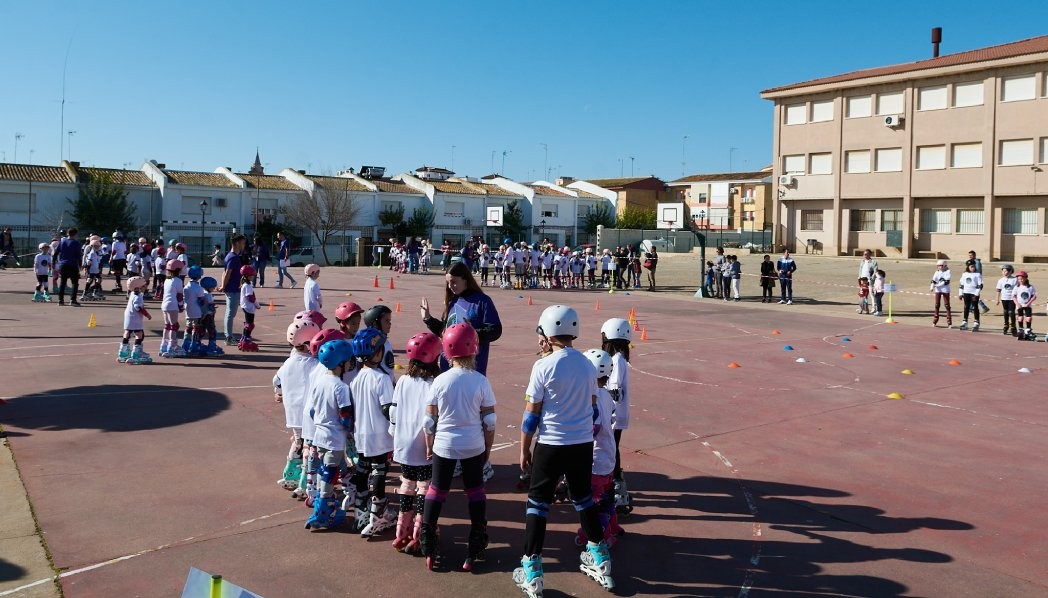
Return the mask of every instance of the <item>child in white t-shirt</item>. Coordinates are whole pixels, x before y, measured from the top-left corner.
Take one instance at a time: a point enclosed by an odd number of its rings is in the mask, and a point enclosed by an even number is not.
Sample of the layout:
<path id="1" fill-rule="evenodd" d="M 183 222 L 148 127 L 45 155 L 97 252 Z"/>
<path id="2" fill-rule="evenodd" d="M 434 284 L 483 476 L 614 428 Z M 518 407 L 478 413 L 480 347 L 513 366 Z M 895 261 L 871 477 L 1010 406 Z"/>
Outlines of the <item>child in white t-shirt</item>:
<path id="1" fill-rule="evenodd" d="M 441 339 L 429 331 L 413 335 L 407 344 L 406 353 L 409 361 L 407 373 L 400 378 L 394 390 L 390 421 L 394 442 L 393 459 L 401 468 L 400 501 L 400 510 L 393 547 L 399 551 L 415 552 L 419 546 L 424 501 L 432 474 L 432 464 L 429 460 L 423 430 L 427 402 L 433 380 L 440 372 L 438 361 L 441 351 Z"/>
<path id="2" fill-rule="evenodd" d="M 34 272 L 37 282 L 32 300 L 35 302 L 50 302 L 51 298 L 49 292 L 49 277 L 51 273 L 52 263 L 50 244 L 42 243 L 38 247 L 39 252 L 34 258 Z"/>
<path id="3" fill-rule="evenodd" d="M 96 237 L 92 237 L 90 242 L 87 246 L 84 258 L 83 266 L 88 275 L 88 281 L 82 293 L 81 301 L 85 301 L 89 299 L 104 299 L 101 282 L 101 258 L 100 253 L 101 241 Z"/>
<path id="4" fill-rule="evenodd" d="M 127 280 L 128 288 L 128 301 L 124 314 L 124 334 L 119 348 L 117 361 L 121 363 L 137 364 L 152 363 L 151 356 L 144 352 L 142 345 L 144 334 L 143 318 L 152 319 L 144 304 L 143 289 L 148 285 L 142 277 L 133 277 Z M 131 335 L 135 335 L 135 347 L 131 349 L 129 344 Z"/>
<path id="5" fill-rule="evenodd" d="M 998 281 L 996 285 L 996 303 L 1002 305 L 1004 321 L 1003 334 L 1008 334 L 1017 335 L 1016 316 L 1016 307 L 1014 299 L 1014 290 L 1017 284 L 1017 279 L 1014 273 L 1014 266 L 1007 264 L 1002 267 L 1002 276 Z"/>
<path id="6" fill-rule="evenodd" d="M 317 354 L 320 365 L 326 370 L 312 376 L 307 401 L 311 405 L 310 412 L 313 428 L 312 440 L 318 472 L 317 479 L 317 495 L 313 505 L 313 513 L 305 524 L 306 529 L 333 527 L 342 524 L 347 514 L 335 497 L 335 482 L 345 461 L 346 437 L 353 426 L 354 404 L 350 390 L 341 377 L 352 359 L 352 351 L 348 342 L 341 340 L 327 341 L 319 349 Z"/>
<path id="7" fill-rule="evenodd" d="M 244 321 L 243 334 L 237 347 L 242 351 L 253 352 L 258 350 L 258 345 L 251 335 L 255 327 L 254 320 L 257 311 L 261 306 L 254 291 L 253 284 L 257 272 L 253 266 L 245 265 L 241 267 L 240 306 L 244 313 Z"/>
<path id="8" fill-rule="evenodd" d="M 944 301 L 947 320 L 947 327 L 952 327 L 952 312 L 950 302 L 951 290 L 950 292 L 951 272 L 946 260 L 938 260 L 936 270 L 931 280 L 930 289 L 934 297 L 933 326 L 936 326 L 940 316 L 940 303 Z"/>
<path id="9" fill-rule="evenodd" d="M 152 288 L 153 288 L 154 299 L 158 300 L 162 298 L 162 292 L 166 276 L 167 250 L 162 245 L 155 248 L 156 256 L 153 260 L 155 275 Z"/>
<path id="10" fill-rule="evenodd" d="M 963 330 L 968 328 L 968 318 L 970 312 L 974 312 L 974 323 L 972 327 L 973 332 L 980 328 L 980 312 L 979 303 L 983 282 L 981 274 L 977 270 L 977 264 L 973 261 L 968 264 L 965 272 L 960 275 L 958 296 L 963 302 L 963 321 L 959 328 Z"/>
<path id="11" fill-rule="evenodd" d="M 387 509 L 386 478 L 388 467 L 388 455 L 393 449 L 393 439 L 389 429 L 389 414 L 393 401 L 393 386 L 391 378 L 380 368 L 385 352 L 386 337 L 380 330 L 368 327 L 357 332 L 352 342 L 354 356 L 361 367 L 350 384 L 355 407 L 354 439 L 359 459 L 353 482 L 356 487 L 357 526 L 363 538 L 368 538 L 395 525 L 397 514 L 391 509 Z"/>
<path id="12" fill-rule="evenodd" d="M 584 353 L 596 370 L 597 376 L 597 405 L 599 412 L 598 418 L 594 423 L 593 464 L 591 478 L 591 489 L 594 499 L 601 506 L 600 520 L 604 533 L 604 539 L 608 546 L 613 546 L 622 529 L 618 523 L 613 490 L 613 474 L 616 464 L 617 445 L 612 430 L 612 414 L 614 410 L 614 402 L 606 386 L 612 367 L 612 356 L 602 349 L 590 349 Z M 581 526 L 576 535 L 576 545 L 583 546 L 587 541 Z"/>
<path id="13" fill-rule="evenodd" d="M 307 279 L 304 286 L 304 300 L 305 310 L 322 311 L 322 300 L 321 291 L 317 280 L 320 274 L 320 267 L 315 264 L 310 264 L 304 267 L 304 272 Z"/>
<path id="14" fill-rule="evenodd" d="M 1013 295 L 1016 308 L 1017 336 L 1018 340 L 1037 340 L 1032 328 L 1033 314 L 1033 308 L 1037 298 L 1037 292 L 1034 286 L 1030 282 L 1026 272 L 1021 270 L 1016 275 L 1017 282 Z"/>
<path id="15" fill-rule="evenodd" d="M 630 344 L 632 339 L 632 327 L 627 319 L 613 318 L 606 321 L 601 327 L 602 349 L 610 355 L 612 360 L 612 367 L 606 389 L 613 398 L 614 406 L 612 417 L 612 425 L 615 441 L 615 465 L 613 474 L 616 508 L 626 512 L 632 509 L 631 502 L 621 465 L 620 448 L 622 432 L 629 427 L 631 401 L 629 375 Z"/>
<path id="16" fill-rule="evenodd" d="M 167 274 L 161 306 L 164 316 L 164 331 L 159 355 L 166 358 L 175 357 L 184 357 L 185 353 L 177 342 L 177 332 L 179 328 L 179 314 L 185 310 L 184 299 L 184 288 L 181 269 L 182 262 L 175 260 L 170 260 L 166 266 Z"/>
<path id="17" fill-rule="evenodd" d="M 310 342 L 321 329 L 310 320 L 295 320 L 287 328 L 287 341 L 292 348 L 291 353 L 273 377 L 275 401 L 282 404 L 285 412 L 286 427 L 291 430 L 291 445 L 282 475 L 277 483 L 287 490 L 295 490 L 301 477 L 303 444 L 302 435 L 303 408 L 306 394 L 310 388 L 309 376 L 320 362 L 310 353 L 309 346 Z"/>

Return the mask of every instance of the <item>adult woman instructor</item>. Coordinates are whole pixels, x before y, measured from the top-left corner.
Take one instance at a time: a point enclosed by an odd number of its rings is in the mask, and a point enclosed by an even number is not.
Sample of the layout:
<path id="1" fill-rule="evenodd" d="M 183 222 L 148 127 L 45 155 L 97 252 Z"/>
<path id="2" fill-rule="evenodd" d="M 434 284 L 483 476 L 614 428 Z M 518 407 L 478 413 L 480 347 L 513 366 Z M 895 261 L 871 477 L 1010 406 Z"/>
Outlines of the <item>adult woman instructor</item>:
<path id="1" fill-rule="evenodd" d="M 441 336 L 446 328 L 455 324 L 465 322 L 470 324 L 478 333 L 480 345 L 476 360 L 476 371 L 485 375 L 487 366 L 490 344 L 498 340 L 502 333 L 502 325 L 493 301 L 479 287 L 468 266 L 460 262 L 453 265 L 445 275 L 446 284 L 443 316 L 439 320 L 431 315 L 427 298 L 421 298 L 420 310 L 423 322 L 434 335 Z M 449 367 L 442 355 L 441 360 L 441 369 L 446 371 Z"/>

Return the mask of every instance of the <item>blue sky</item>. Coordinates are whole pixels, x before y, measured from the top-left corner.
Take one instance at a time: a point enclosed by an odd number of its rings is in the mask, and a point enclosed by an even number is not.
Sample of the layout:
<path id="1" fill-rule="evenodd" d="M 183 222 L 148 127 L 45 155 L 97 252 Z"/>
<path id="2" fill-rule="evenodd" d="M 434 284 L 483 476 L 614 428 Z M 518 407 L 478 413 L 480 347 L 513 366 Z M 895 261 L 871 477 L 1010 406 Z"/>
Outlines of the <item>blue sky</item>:
<path id="1" fill-rule="evenodd" d="M 217 2 L 189 1 L 154 3 L 106 1 L 0 0 L 0 55 L 5 57 L 0 88 L 0 158 L 12 162 L 18 132 L 18 162 L 57 164 L 62 156 L 89 165 L 135 168 L 151 157 L 174 168 L 211 171 L 219 165 L 246 171 L 258 146 L 268 173 L 291 167 L 324 174 L 369 163 L 398 173 L 426 164 L 448 167 L 462 175 L 481 176 L 499 170 L 512 179 L 531 180 L 560 175 L 593 178 L 654 174 L 668 180 L 690 173 L 759 169 L 772 161 L 771 103 L 758 97 L 761 89 L 849 71 L 931 57 L 930 28 L 944 27 L 942 54 L 1048 34 L 1048 1 L 875 3 L 860 11 L 840 2 L 563 1 L 559 2 Z M 60 103 L 67 50 L 64 128 Z"/>

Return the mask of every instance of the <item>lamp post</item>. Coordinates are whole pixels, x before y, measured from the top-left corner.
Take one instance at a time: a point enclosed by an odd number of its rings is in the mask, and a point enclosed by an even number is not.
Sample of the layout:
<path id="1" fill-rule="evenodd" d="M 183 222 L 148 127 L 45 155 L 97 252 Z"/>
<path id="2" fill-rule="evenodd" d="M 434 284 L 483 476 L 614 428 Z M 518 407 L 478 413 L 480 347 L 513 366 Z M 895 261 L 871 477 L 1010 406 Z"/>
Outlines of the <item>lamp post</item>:
<path id="1" fill-rule="evenodd" d="M 202 200 L 199 205 L 201 213 L 201 233 L 200 237 L 201 249 L 201 259 L 200 263 L 202 268 L 206 263 L 206 245 L 204 240 L 205 232 L 205 220 L 208 204 L 206 200 Z"/>
<path id="2" fill-rule="evenodd" d="M 546 221 L 547 220 L 543 219 L 540 222 L 540 239 L 544 239 L 545 238 L 544 233 L 544 229 L 546 225 Z"/>

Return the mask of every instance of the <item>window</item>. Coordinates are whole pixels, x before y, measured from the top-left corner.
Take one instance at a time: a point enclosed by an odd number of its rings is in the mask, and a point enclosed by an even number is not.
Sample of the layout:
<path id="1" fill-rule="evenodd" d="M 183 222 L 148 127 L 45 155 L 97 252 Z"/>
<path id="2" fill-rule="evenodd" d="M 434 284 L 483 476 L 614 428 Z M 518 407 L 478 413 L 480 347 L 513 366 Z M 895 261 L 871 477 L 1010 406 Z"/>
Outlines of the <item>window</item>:
<path id="1" fill-rule="evenodd" d="M 948 209 L 922 209 L 920 212 L 920 232 L 925 233 L 947 233 L 951 231 L 950 220 L 951 222 L 951 211 Z"/>
<path id="2" fill-rule="evenodd" d="M 870 172 L 870 150 L 846 151 L 845 160 L 845 172 L 850 173 L 866 173 Z"/>
<path id="3" fill-rule="evenodd" d="M 451 217 L 462 218 L 464 215 L 464 202 L 446 202 L 444 208 L 444 217 Z"/>
<path id="4" fill-rule="evenodd" d="M 811 106 L 811 122 L 816 122 L 833 121 L 833 100 L 825 101 L 813 102 Z"/>
<path id="5" fill-rule="evenodd" d="M 1036 208 L 1007 208 L 1003 210 L 1003 220 L 1002 225 L 1004 234 L 1036 234 L 1037 230 L 1037 220 L 1038 216 Z"/>
<path id="6" fill-rule="evenodd" d="M 960 83 L 954 85 L 954 90 L 953 107 L 979 106 L 983 104 L 983 82 L 979 81 L 978 82 Z"/>
<path id="7" fill-rule="evenodd" d="M 832 174 L 832 154 L 828 153 L 810 154 L 810 174 L 815 175 L 825 175 Z"/>
<path id="8" fill-rule="evenodd" d="M 806 104 L 795 104 L 786 106 L 786 118 L 785 125 L 791 125 L 804 124 L 806 121 Z"/>
<path id="9" fill-rule="evenodd" d="M 801 230 L 810 231 L 823 231 L 823 210 L 801 210 Z"/>
<path id="10" fill-rule="evenodd" d="M 967 143 L 965 144 L 953 144 L 951 155 L 951 168 L 974 168 L 982 166 L 982 148 L 981 143 Z"/>
<path id="11" fill-rule="evenodd" d="M 875 172 L 898 172 L 902 170 L 902 152 L 901 148 L 880 148 L 875 151 Z"/>
<path id="12" fill-rule="evenodd" d="M 1035 76 L 1031 74 L 1022 76 L 1004 78 L 1002 82 L 1002 101 L 1006 102 L 1013 101 L 1029 100 L 1035 98 Z"/>
<path id="13" fill-rule="evenodd" d="M 883 115 L 899 114 L 904 112 L 904 94 L 901 92 L 883 93 L 878 95 L 877 104 L 877 115 Z"/>
<path id="14" fill-rule="evenodd" d="M 1021 165 L 1029 165 L 1033 163 L 1033 139 L 1022 139 L 1020 140 L 1007 140 L 1001 141 L 1000 148 L 1000 160 L 999 164 L 1002 166 Z"/>
<path id="15" fill-rule="evenodd" d="M 181 214 L 186 215 L 195 215 L 199 216 L 201 213 L 201 209 L 200 205 L 201 201 L 207 201 L 207 205 L 205 214 L 211 214 L 214 202 L 211 197 L 195 196 L 183 196 L 181 199 Z"/>
<path id="16" fill-rule="evenodd" d="M 806 172 L 805 163 L 805 155 L 788 155 L 784 157 L 784 174 L 797 174 L 801 175 Z"/>
<path id="17" fill-rule="evenodd" d="M 556 218 L 558 215 L 558 204 L 554 203 L 541 203 L 541 216 L 544 218 Z"/>
<path id="18" fill-rule="evenodd" d="M 452 249 L 459 249 L 463 247 L 463 243 L 464 239 L 462 234 L 444 234 L 442 237 L 442 241 L 448 243 Z"/>
<path id="19" fill-rule="evenodd" d="M 706 204 L 708 201 L 708 194 L 704 192 L 700 192 L 698 195 L 698 203 L 702 204 Z"/>
<path id="20" fill-rule="evenodd" d="M 397 201 L 385 201 L 385 199 L 382 203 L 382 212 L 395 212 L 401 209 L 401 202 Z"/>
<path id="21" fill-rule="evenodd" d="M 943 109 L 947 108 L 947 90 L 946 86 L 920 88 L 918 91 L 918 110 L 922 111 Z"/>
<path id="22" fill-rule="evenodd" d="M 941 169 L 945 169 L 945 146 L 941 145 L 935 146 L 919 146 L 917 149 L 917 154 L 916 169 L 920 170 Z"/>
<path id="23" fill-rule="evenodd" d="M 985 218 L 985 212 L 981 209 L 958 209 L 957 214 L 957 223 L 956 232 L 963 233 L 981 234 L 984 232 Z"/>
<path id="24" fill-rule="evenodd" d="M 850 231 L 876 232 L 876 210 L 866 209 L 852 209 L 850 212 Z"/>
<path id="25" fill-rule="evenodd" d="M 1048 162 L 1048 137 L 1042 137 L 1040 140 L 1040 157 L 1039 162 L 1043 164 Z M 1045 78 L 1048 79 L 1048 77 Z"/>
<path id="26" fill-rule="evenodd" d="M 856 96 L 847 98 L 847 118 L 858 118 L 871 116 L 871 96 Z"/>
<path id="27" fill-rule="evenodd" d="M 902 230 L 902 210 L 881 210 L 881 231 L 893 231 Z"/>

